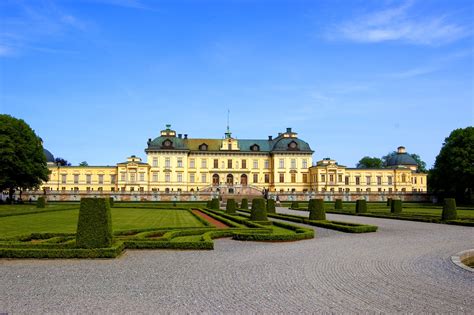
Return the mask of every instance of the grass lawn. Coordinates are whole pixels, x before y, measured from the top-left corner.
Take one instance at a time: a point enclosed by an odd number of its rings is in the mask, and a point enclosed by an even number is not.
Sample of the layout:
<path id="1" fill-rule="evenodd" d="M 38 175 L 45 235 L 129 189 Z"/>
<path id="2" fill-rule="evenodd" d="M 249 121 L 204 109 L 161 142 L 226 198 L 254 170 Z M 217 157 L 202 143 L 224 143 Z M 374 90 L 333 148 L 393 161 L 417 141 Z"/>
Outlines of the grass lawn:
<path id="1" fill-rule="evenodd" d="M 36 232 L 69 233 L 73 233 L 76 231 L 79 205 L 68 205 L 63 206 L 65 211 L 58 211 L 12 216 L 0 217 L 0 237 L 8 237 Z M 204 225 L 190 213 L 184 210 L 164 209 L 112 208 L 112 212 L 113 230 L 119 230 L 158 227 L 203 227 Z M 28 205 L 17 205 L 13 206 L 1 206 L 0 214 L 4 211 L 17 211 L 17 213 L 26 212 L 30 211 L 32 206 Z M 59 210 L 62 205 L 49 205 L 44 209 L 55 210 Z"/>

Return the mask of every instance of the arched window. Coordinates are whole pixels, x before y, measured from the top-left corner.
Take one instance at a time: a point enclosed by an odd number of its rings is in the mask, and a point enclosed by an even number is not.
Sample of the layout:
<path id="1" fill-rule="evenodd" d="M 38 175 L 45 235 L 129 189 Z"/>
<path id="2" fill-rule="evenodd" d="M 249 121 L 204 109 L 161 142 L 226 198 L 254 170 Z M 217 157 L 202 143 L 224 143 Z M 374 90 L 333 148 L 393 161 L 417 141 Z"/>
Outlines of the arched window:
<path id="1" fill-rule="evenodd" d="M 250 147 L 251 151 L 260 151 L 260 149 L 259 145 L 255 144 L 254 144 Z"/>
<path id="2" fill-rule="evenodd" d="M 162 146 L 166 148 L 171 148 L 173 144 L 171 140 L 167 139 L 164 141 L 163 140 Z"/>
<path id="3" fill-rule="evenodd" d="M 288 145 L 288 150 L 298 150 L 298 146 L 297 142 L 293 141 L 291 141 Z"/>
<path id="4" fill-rule="evenodd" d="M 200 145 L 199 148 L 200 151 L 207 151 L 208 149 L 208 145 L 205 143 L 204 143 Z"/>

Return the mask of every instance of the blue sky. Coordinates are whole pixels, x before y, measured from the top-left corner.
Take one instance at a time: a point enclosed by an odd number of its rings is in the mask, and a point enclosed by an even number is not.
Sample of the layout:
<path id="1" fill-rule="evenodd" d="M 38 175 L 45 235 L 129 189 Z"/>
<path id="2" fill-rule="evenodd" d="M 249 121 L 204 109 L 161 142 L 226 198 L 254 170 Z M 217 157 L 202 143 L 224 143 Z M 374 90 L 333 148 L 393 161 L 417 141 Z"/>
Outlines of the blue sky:
<path id="1" fill-rule="evenodd" d="M 266 138 L 291 127 L 315 149 L 314 160 L 330 157 L 345 165 L 353 166 L 365 155 L 381 157 L 402 144 L 412 153 L 418 153 L 431 167 L 445 139 L 453 129 L 474 125 L 474 18 L 474 2 L 469 0 L 441 1 L 336 1 L 209 1 L 49 0 L 18 1 L 2 0 L 0 4 L 0 111 L 25 120 L 44 139 L 44 147 L 75 164 L 85 160 L 91 165 L 112 165 L 133 154 L 143 157 L 147 139 L 156 137 L 167 122 L 179 133 L 187 133 L 191 137 L 221 138 L 225 132 L 227 109 L 230 113 L 232 135 L 238 138 Z"/>

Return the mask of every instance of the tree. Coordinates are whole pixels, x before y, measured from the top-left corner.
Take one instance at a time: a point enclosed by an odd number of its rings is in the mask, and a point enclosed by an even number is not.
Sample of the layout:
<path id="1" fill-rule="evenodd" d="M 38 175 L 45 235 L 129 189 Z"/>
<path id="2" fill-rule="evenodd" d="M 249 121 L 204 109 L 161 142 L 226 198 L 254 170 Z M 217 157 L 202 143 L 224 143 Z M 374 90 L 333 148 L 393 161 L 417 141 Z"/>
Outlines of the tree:
<path id="1" fill-rule="evenodd" d="M 85 161 L 83 161 L 79 163 L 79 166 L 89 166 L 87 162 Z"/>
<path id="2" fill-rule="evenodd" d="M 460 200 L 472 202 L 472 194 L 474 183 L 474 127 L 468 127 L 466 128 L 453 130 L 450 135 L 446 139 L 436 159 L 434 167 L 430 172 L 429 177 L 429 189 L 435 193 L 439 193 L 447 197 L 455 197 Z"/>
<path id="3" fill-rule="evenodd" d="M 383 167 L 383 163 L 381 159 L 376 157 L 373 157 L 365 156 L 357 163 L 356 167 L 359 168 L 381 168 Z"/>
<path id="4" fill-rule="evenodd" d="M 41 182 L 48 180 L 49 170 L 48 170 L 41 140 L 25 121 L 13 117 L 9 115 L 1 114 L 0 117 L 0 191 L 8 189 L 10 200 L 12 200 L 15 189 L 20 188 L 20 194 L 22 189 L 35 188 L 39 186 Z"/>
<path id="5" fill-rule="evenodd" d="M 420 172 L 426 173 L 427 171 L 426 166 L 426 162 L 424 162 L 418 154 L 416 154 L 412 153 L 414 154 L 408 154 L 416 161 L 417 165 L 417 171 Z M 385 165 L 386 167 L 388 159 L 394 155 L 398 154 L 397 151 L 393 151 L 382 157 L 382 161 L 384 167 Z"/>
<path id="6" fill-rule="evenodd" d="M 71 163 L 70 163 L 66 160 L 60 157 L 56 157 L 58 158 L 55 158 L 55 164 L 58 165 L 58 162 L 60 166 L 71 166 Z"/>

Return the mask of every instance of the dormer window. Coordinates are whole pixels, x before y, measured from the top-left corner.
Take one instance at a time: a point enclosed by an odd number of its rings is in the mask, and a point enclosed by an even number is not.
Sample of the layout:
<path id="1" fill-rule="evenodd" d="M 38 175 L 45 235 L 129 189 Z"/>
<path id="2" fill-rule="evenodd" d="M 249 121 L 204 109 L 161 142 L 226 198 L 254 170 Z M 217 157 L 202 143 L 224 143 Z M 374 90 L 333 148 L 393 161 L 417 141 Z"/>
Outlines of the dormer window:
<path id="1" fill-rule="evenodd" d="M 208 145 L 205 143 L 204 143 L 200 145 L 199 148 L 200 151 L 207 151 L 208 149 Z"/>
<path id="2" fill-rule="evenodd" d="M 288 145 L 288 149 L 291 150 L 298 150 L 298 145 L 295 141 L 291 141 Z"/>
<path id="3" fill-rule="evenodd" d="M 171 141 L 168 139 L 163 142 L 163 147 L 168 148 L 172 147 L 172 141 Z"/>
<path id="4" fill-rule="evenodd" d="M 250 147 L 251 151 L 260 151 L 260 147 L 256 144 L 254 144 Z"/>

